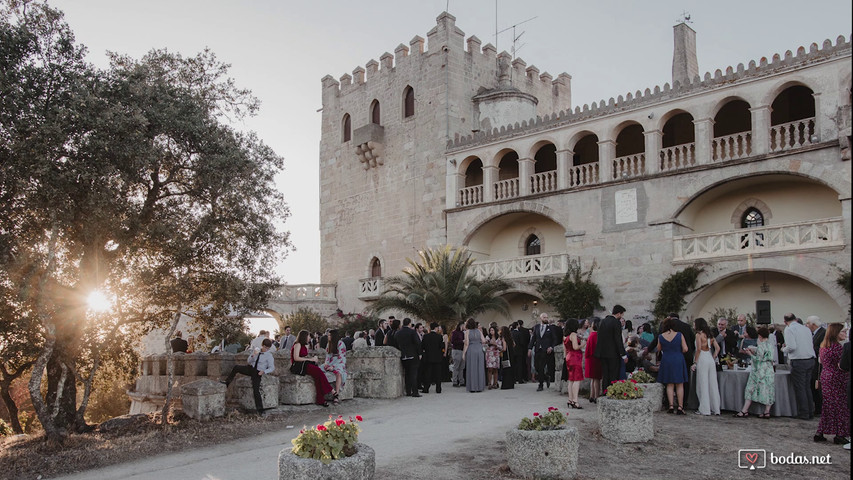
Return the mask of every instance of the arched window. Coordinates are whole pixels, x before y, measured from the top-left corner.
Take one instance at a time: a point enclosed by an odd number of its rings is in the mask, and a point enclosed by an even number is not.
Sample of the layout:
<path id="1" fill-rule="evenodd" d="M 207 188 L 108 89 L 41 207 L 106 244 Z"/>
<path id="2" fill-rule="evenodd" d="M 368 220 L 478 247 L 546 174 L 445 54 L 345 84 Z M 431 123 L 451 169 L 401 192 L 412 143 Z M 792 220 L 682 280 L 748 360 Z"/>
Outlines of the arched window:
<path id="1" fill-rule="evenodd" d="M 342 123 L 342 142 L 347 142 L 351 140 L 351 119 L 349 114 L 345 114 Z"/>
<path id="2" fill-rule="evenodd" d="M 525 255 L 539 255 L 541 252 L 541 242 L 538 236 L 534 235 L 530 235 L 525 243 Z"/>
<path id="3" fill-rule="evenodd" d="M 745 211 L 742 217 L 741 224 L 741 228 L 751 228 L 760 227 L 764 226 L 764 216 L 757 208 L 752 207 Z"/>
<path id="4" fill-rule="evenodd" d="M 415 113 L 415 100 L 413 88 L 411 86 L 407 86 L 403 94 L 403 117 L 406 118 L 413 116 Z"/>
<path id="5" fill-rule="evenodd" d="M 372 259 L 370 270 L 371 268 L 371 277 L 381 277 L 382 275 L 381 263 L 379 259 L 374 257 L 373 261 Z"/>
<path id="6" fill-rule="evenodd" d="M 370 115 L 371 123 L 378 125 L 381 125 L 380 105 L 378 100 L 374 100 L 371 105 L 370 110 Z"/>

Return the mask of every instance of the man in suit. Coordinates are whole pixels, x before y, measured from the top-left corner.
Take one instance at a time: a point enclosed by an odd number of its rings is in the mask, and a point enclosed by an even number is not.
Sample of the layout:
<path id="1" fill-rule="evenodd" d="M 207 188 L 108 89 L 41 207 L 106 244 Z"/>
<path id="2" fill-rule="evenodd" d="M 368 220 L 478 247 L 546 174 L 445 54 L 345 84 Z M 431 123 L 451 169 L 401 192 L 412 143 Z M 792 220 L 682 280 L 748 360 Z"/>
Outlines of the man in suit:
<path id="1" fill-rule="evenodd" d="M 444 340 L 438 331 L 439 327 L 438 323 L 432 322 L 430 325 L 430 331 L 424 335 L 421 343 L 422 361 L 424 368 L 424 378 L 423 393 L 429 393 L 430 386 L 435 384 L 436 388 L 436 393 L 441 394 L 441 386 L 442 368 L 445 350 L 445 345 Z"/>
<path id="2" fill-rule="evenodd" d="M 530 360 L 528 347 L 530 342 L 530 330 L 523 326 L 523 320 L 517 320 L 519 336 L 519 341 L 516 349 L 520 361 L 518 362 L 520 370 L 516 378 L 518 383 L 525 383 L 529 378 L 530 370 Z"/>
<path id="3" fill-rule="evenodd" d="M 686 364 L 689 372 L 694 362 L 695 352 L 695 334 L 691 326 L 685 322 L 680 320 L 678 313 L 670 313 L 669 317 L 673 320 L 672 327 L 675 331 L 680 332 L 684 338 L 688 347 L 688 351 L 683 354 L 685 359 Z"/>
<path id="4" fill-rule="evenodd" d="M 819 358 L 820 346 L 824 339 L 827 330 L 823 326 L 819 317 L 814 315 L 807 317 L 805 324 L 808 329 L 812 332 L 813 346 L 816 358 Z M 819 378 L 822 366 L 818 361 L 815 365 L 812 371 L 812 375 L 810 385 L 814 403 L 814 415 L 820 415 L 822 408 L 822 393 L 820 389 L 816 388 L 816 383 Z"/>
<path id="5" fill-rule="evenodd" d="M 601 322 L 598 331 L 598 338 L 594 354 L 594 356 L 600 360 L 602 375 L 602 394 L 606 393 L 606 388 L 618 379 L 620 371 L 619 361 L 627 362 L 627 356 L 622 339 L 621 333 L 622 329 L 621 320 L 626 310 L 623 306 L 617 304 L 613 307 L 611 315 L 607 315 Z"/>
<path id="6" fill-rule="evenodd" d="M 258 415 L 262 415 L 266 409 L 263 406 L 262 397 L 260 391 L 261 376 L 274 372 L 274 360 L 270 351 L 272 344 L 272 340 L 266 338 L 262 340 L 259 350 L 253 352 L 245 365 L 234 365 L 226 380 L 221 382 L 227 387 L 238 373 L 251 377 L 254 399 Z"/>
<path id="7" fill-rule="evenodd" d="M 737 326 L 735 327 L 739 340 L 745 336 L 747 323 L 746 315 L 740 313 L 737 317 Z"/>
<path id="8" fill-rule="evenodd" d="M 374 346 L 385 346 L 385 336 L 387 332 L 388 326 L 388 321 L 383 319 L 379 321 L 378 327 L 374 335 Z"/>
<path id="9" fill-rule="evenodd" d="M 177 331 L 175 334 L 175 338 L 170 341 L 170 345 L 173 353 L 181 352 L 186 353 L 188 349 L 188 342 L 182 338 L 182 331 Z"/>
<path id="10" fill-rule="evenodd" d="M 728 328 L 728 319 L 722 317 L 717 320 L 717 327 L 712 332 L 720 348 L 718 357 L 721 358 L 726 356 L 726 354 L 737 354 L 737 344 L 738 338 L 736 333 L 732 329 Z"/>
<path id="11" fill-rule="evenodd" d="M 416 397 L 422 396 L 418 392 L 417 378 L 421 346 L 420 338 L 415 330 L 411 328 L 411 319 L 407 317 L 403 319 L 402 327 L 396 332 L 394 336 L 397 346 L 401 353 L 401 359 L 405 377 L 405 388 L 407 396 Z"/>
<path id="12" fill-rule="evenodd" d="M 550 384 L 554 379 L 555 360 L 554 353 L 554 346 L 556 346 L 556 333 L 551 325 L 549 325 L 549 318 L 547 312 L 540 315 L 540 323 L 533 328 L 533 335 L 530 343 L 530 347 L 533 351 L 534 363 L 537 376 L 538 386 L 537 391 L 542 391 L 544 382 L 550 389 Z"/>
<path id="13" fill-rule="evenodd" d="M 280 350 L 286 352 L 289 354 L 292 347 L 295 344 L 296 338 L 292 333 L 292 327 L 288 325 L 284 329 L 284 334 L 280 341 L 281 346 Z"/>

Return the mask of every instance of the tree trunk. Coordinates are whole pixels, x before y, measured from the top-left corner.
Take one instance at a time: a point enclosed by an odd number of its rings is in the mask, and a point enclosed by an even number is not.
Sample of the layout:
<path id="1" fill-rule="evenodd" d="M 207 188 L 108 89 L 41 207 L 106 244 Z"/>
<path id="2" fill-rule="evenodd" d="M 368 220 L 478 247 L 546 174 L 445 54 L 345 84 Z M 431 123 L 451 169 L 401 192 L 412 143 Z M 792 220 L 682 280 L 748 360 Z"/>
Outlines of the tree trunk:
<path id="1" fill-rule="evenodd" d="M 1 383 L 0 381 L 0 395 L 9 414 L 11 427 L 16 434 L 23 434 L 24 432 L 19 420 L 18 415 L 19 411 L 17 406 L 10 394 L 10 390 L 11 384 L 14 378 L 5 377 Z M 20 373 L 23 370 L 19 370 Z"/>
<path id="2" fill-rule="evenodd" d="M 61 444 L 66 434 L 67 433 L 57 428 L 50 410 L 42 397 L 41 390 L 42 378 L 44 375 L 47 364 L 54 350 L 55 339 L 55 328 L 53 324 L 46 322 L 45 325 L 47 330 L 45 338 L 45 343 L 39 356 L 34 364 L 28 387 L 31 399 L 38 418 L 44 429 L 48 442 Z"/>
<path id="3" fill-rule="evenodd" d="M 167 372 L 168 378 L 166 395 L 161 413 L 161 425 L 165 427 L 168 423 L 168 417 L 170 410 L 174 380 L 174 365 L 173 358 L 174 354 L 172 351 L 170 341 L 177 327 L 181 314 L 180 312 L 181 308 L 178 308 L 173 318 L 168 335 L 166 337 L 165 342 L 167 354 Z"/>

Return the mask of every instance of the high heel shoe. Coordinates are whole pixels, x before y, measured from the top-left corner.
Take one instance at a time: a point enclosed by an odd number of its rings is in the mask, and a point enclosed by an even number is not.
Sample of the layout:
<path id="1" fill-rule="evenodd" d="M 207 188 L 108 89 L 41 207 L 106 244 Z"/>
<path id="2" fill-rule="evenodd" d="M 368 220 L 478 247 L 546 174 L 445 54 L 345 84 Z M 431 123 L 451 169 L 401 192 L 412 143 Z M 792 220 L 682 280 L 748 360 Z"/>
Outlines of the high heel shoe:
<path id="1" fill-rule="evenodd" d="M 572 409 L 584 409 L 579 404 L 573 401 L 569 401 L 568 404 Z"/>
<path id="2" fill-rule="evenodd" d="M 682 406 L 679 406 L 677 409 L 676 414 L 679 415 L 685 415 L 685 411 L 684 411 Z"/>

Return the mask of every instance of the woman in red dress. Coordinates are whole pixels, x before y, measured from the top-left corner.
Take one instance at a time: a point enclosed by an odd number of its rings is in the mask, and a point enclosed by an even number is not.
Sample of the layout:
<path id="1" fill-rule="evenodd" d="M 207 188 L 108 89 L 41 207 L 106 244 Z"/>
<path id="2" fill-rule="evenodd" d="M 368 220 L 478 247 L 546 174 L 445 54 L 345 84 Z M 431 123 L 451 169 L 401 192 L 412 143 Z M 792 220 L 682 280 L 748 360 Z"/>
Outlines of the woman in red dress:
<path id="1" fill-rule="evenodd" d="M 585 378 L 590 378 L 590 388 L 589 401 L 592 403 L 597 403 L 597 398 L 601 393 L 601 379 L 602 375 L 601 370 L 600 360 L 593 355 L 597 344 L 597 331 L 601 320 L 597 317 L 592 320 L 592 330 L 589 335 L 584 353 L 585 365 Z"/>
<path id="2" fill-rule="evenodd" d="M 300 331 L 294 344 L 291 348 L 291 372 L 300 375 L 309 375 L 314 379 L 316 395 L 315 400 L 315 404 L 329 407 L 328 400 L 332 399 L 333 395 L 333 390 L 327 379 L 325 374 L 321 368 L 317 365 L 318 361 L 318 356 L 308 357 L 309 350 L 307 346 L 309 334 L 307 330 Z M 304 362 L 304 369 L 300 369 L 299 362 Z"/>
<path id="3" fill-rule="evenodd" d="M 564 343 L 566 355 L 566 365 L 568 373 L 568 383 L 567 387 L 568 393 L 568 406 L 575 409 L 583 409 L 578 403 L 578 395 L 581 381 L 584 379 L 583 364 L 583 349 L 586 343 L 578 335 L 579 322 L 575 319 L 569 319 L 566 324 L 565 331 Z"/>

